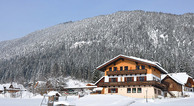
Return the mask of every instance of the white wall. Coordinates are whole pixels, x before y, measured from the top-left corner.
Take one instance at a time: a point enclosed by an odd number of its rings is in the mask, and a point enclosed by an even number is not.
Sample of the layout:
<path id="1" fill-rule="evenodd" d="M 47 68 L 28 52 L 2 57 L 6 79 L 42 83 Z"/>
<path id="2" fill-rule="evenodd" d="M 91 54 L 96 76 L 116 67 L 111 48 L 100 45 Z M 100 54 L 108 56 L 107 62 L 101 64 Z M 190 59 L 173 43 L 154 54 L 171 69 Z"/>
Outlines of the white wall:
<path id="1" fill-rule="evenodd" d="M 162 80 L 158 77 L 152 74 L 148 74 L 146 75 L 147 77 L 147 81 L 153 81 L 153 77 L 157 80 L 161 81 Z"/>
<path id="2" fill-rule="evenodd" d="M 147 81 L 153 81 L 153 77 L 156 77 L 154 78 L 160 81 L 162 80 L 158 77 L 152 74 L 148 74 L 144 75 L 146 74 L 140 74 L 142 75 L 138 74 L 136 75 L 124 75 L 120 76 L 122 75 L 116 76 L 105 76 L 105 82 L 109 82 L 109 78 L 118 78 L 118 82 L 123 82 L 124 82 L 124 78 L 127 77 L 134 77 L 134 81 L 137 81 L 137 77 L 142 76 L 146 76 L 147 77 Z M 121 80 L 122 78 L 122 81 Z"/>
<path id="3" fill-rule="evenodd" d="M 107 76 L 105 76 L 105 80 L 103 81 L 108 82 L 109 82 L 109 77 Z"/>

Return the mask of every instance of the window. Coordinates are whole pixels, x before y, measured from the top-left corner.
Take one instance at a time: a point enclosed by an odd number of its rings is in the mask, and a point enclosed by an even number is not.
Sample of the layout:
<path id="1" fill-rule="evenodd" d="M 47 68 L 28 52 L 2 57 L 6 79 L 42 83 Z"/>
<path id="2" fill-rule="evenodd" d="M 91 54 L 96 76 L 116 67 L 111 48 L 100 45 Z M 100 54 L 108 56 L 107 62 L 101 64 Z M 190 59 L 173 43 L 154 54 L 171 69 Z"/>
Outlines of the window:
<path id="1" fill-rule="evenodd" d="M 136 88 L 132 88 L 132 93 L 136 93 Z"/>
<path id="2" fill-rule="evenodd" d="M 123 69 L 122 65 L 120 68 L 120 71 L 124 70 Z"/>
<path id="3" fill-rule="evenodd" d="M 126 77 L 126 82 L 129 82 L 134 81 L 133 78 L 134 77 Z"/>
<path id="4" fill-rule="evenodd" d="M 128 70 L 128 66 L 123 67 L 126 69 L 124 70 Z"/>
<path id="5" fill-rule="evenodd" d="M 143 65 L 140 67 L 143 69 L 145 69 L 145 66 Z"/>
<path id="6" fill-rule="evenodd" d="M 118 88 L 109 88 L 108 93 L 118 93 Z"/>
<path id="7" fill-rule="evenodd" d="M 140 66 L 137 65 L 136 68 L 138 71 L 140 68 Z"/>
<path id="8" fill-rule="evenodd" d="M 117 82 L 117 78 L 110 78 L 110 82 Z"/>
<path id="9" fill-rule="evenodd" d="M 112 71 L 112 67 L 111 68 L 110 66 L 109 71 Z"/>
<path id="10" fill-rule="evenodd" d="M 114 71 L 117 71 L 117 67 L 114 67 Z"/>
<path id="11" fill-rule="evenodd" d="M 154 90 L 155 94 L 157 94 L 157 90 L 155 88 Z"/>
<path id="12" fill-rule="evenodd" d="M 131 93 L 131 88 L 127 88 L 127 93 Z"/>
<path id="13" fill-rule="evenodd" d="M 111 93 L 116 93 L 116 88 L 112 88 L 111 91 Z"/>
<path id="14" fill-rule="evenodd" d="M 146 77 L 138 77 L 138 81 L 146 81 Z"/>
<path id="15" fill-rule="evenodd" d="M 159 89 L 158 91 L 158 95 L 161 95 L 161 91 Z"/>
<path id="16" fill-rule="evenodd" d="M 142 88 L 137 88 L 137 93 L 142 93 Z"/>
<path id="17" fill-rule="evenodd" d="M 191 83 L 186 84 L 190 87 L 191 87 Z"/>

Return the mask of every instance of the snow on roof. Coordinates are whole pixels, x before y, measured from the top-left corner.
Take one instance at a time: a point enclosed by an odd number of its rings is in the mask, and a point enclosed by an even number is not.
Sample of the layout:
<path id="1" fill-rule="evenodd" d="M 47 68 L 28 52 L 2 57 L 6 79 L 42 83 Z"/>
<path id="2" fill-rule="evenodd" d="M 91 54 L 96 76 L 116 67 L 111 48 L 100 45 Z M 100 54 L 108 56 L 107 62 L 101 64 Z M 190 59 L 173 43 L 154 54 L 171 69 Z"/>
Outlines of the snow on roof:
<path id="1" fill-rule="evenodd" d="M 93 91 L 102 91 L 103 87 L 96 87 L 98 88 L 94 88 Z"/>
<path id="2" fill-rule="evenodd" d="M 95 85 L 103 78 L 105 77 L 103 75 L 99 80 L 95 82 Z"/>
<path id="3" fill-rule="evenodd" d="M 180 72 L 182 73 L 173 73 L 165 74 L 163 75 L 168 75 L 172 78 L 179 83 L 183 85 L 187 83 L 188 78 L 193 78 L 190 76 L 185 72 Z M 162 79 L 166 78 L 162 75 L 161 78 Z"/>
<path id="4" fill-rule="evenodd" d="M 9 88 L 11 84 L 12 83 L 7 83 L 5 84 L 0 84 L 0 90 L 4 90 L 4 87 L 6 87 L 6 89 L 10 89 Z M 12 84 L 14 88 L 26 89 L 23 87 L 23 85 L 15 83 L 14 81 Z"/>
<path id="5" fill-rule="evenodd" d="M 182 83 L 186 84 L 188 79 L 189 78 L 193 78 L 186 73 L 187 72 L 183 72 L 181 73 L 170 73 L 171 75 L 177 79 L 179 79 Z"/>
<path id="6" fill-rule="evenodd" d="M 183 83 L 176 78 L 169 74 L 165 74 L 161 75 L 161 80 L 163 80 L 167 75 L 173 79 L 173 80 L 182 85 L 185 85 Z"/>
<path id="7" fill-rule="evenodd" d="M 164 69 L 162 68 L 160 63 L 148 60 L 135 57 L 131 56 L 121 55 L 121 54 L 113 58 L 108 61 L 97 67 L 97 69 L 103 66 L 117 58 L 121 56 L 127 58 L 131 59 L 142 62 L 147 63 L 153 65 L 154 65 L 165 73 L 169 73 Z"/>
<path id="8" fill-rule="evenodd" d="M 84 82 L 81 82 L 83 81 L 73 79 L 70 77 L 68 78 L 66 83 L 68 87 L 79 87 L 84 86 L 88 83 Z"/>
<path id="9" fill-rule="evenodd" d="M 57 94 L 59 94 L 60 97 L 62 95 L 57 91 L 51 91 L 46 95 L 49 96 L 53 96 Z"/>
<path id="10" fill-rule="evenodd" d="M 93 83 L 88 83 L 87 86 L 89 84 L 95 86 L 95 84 Z"/>
<path id="11" fill-rule="evenodd" d="M 0 90 L 4 90 L 4 87 L 9 88 L 10 84 L 0 84 Z"/>

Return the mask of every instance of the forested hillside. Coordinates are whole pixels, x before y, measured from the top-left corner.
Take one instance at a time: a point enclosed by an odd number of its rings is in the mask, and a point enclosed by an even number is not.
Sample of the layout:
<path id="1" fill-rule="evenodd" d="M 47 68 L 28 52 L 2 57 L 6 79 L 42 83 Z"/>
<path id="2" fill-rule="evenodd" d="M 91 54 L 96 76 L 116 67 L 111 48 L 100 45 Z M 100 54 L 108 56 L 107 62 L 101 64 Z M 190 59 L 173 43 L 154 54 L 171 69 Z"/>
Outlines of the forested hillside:
<path id="1" fill-rule="evenodd" d="M 65 76 L 71 76 L 77 79 L 83 79 L 92 80 L 94 70 L 99 65 L 117 55 L 122 54 L 130 56 L 134 56 L 142 58 L 160 62 L 163 67 L 169 72 L 181 72 L 185 71 L 194 77 L 194 14 L 190 13 L 179 15 L 152 12 L 138 11 L 122 11 L 107 15 L 103 15 L 74 22 L 66 22 L 44 29 L 31 33 L 22 38 L 13 40 L 0 42 L 0 82 L 7 82 L 11 81 L 22 82 L 28 82 L 34 80 L 46 80 L 51 77 Z"/>

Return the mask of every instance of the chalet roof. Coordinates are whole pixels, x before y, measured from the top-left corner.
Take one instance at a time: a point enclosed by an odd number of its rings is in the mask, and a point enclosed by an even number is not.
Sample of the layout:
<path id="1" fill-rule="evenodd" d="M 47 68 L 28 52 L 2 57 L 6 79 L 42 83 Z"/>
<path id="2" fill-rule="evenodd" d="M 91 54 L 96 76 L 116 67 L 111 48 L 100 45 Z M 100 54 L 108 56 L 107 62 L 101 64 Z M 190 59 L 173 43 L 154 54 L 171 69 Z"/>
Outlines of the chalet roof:
<path id="1" fill-rule="evenodd" d="M 95 85 L 94 83 L 89 83 L 87 85 L 86 83 L 86 87 L 88 85 L 96 86 Z"/>
<path id="2" fill-rule="evenodd" d="M 5 84 L 0 84 L 0 90 L 4 90 L 4 88 L 5 86 L 7 90 L 12 89 L 12 90 L 17 89 L 15 90 L 21 89 L 26 90 L 23 86 L 23 85 L 15 83 L 10 84 L 12 83 L 7 83 Z M 14 88 L 10 88 L 10 85 L 14 86 L 12 87 Z"/>
<path id="3" fill-rule="evenodd" d="M 103 75 L 99 80 L 95 82 L 95 85 L 105 77 Z"/>
<path id="4" fill-rule="evenodd" d="M 193 78 L 190 76 L 185 72 L 180 72 L 182 73 L 171 73 L 162 75 L 161 77 L 162 81 L 167 75 L 169 76 L 179 83 L 183 85 L 187 83 L 188 78 Z"/>
<path id="5" fill-rule="evenodd" d="M 115 57 L 104 63 L 96 68 L 98 70 L 103 71 L 103 67 L 104 68 L 114 62 L 122 58 L 137 62 L 149 65 L 154 67 L 161 71 L 162 73 L 167 74 L 168 72 L 166 70 L 161 67 L 160 63 L 148 60 L 135 57 L 131 56 L 121 55 L 119 55 Z"/>
<path id="6" fill-rule="evenodd" d="M 54 96 L 58 94 L 60 96 L 62 95 L 57 91 L 51 91 L 46 95 L 49 96 Z"/>
<path id="7" fill-rule="evenodd" d="M 174 80 L 176 82 L 182 85 L 185 85 L 183 83 L 176 78 L 169 74 L 164 74 L 162 75 L 161 76 L 161 80 L 165 79 L 167 76 L 168 76 Z"/>
<path id="8" fill-rule="evenodd" d="M 98 88 L 94 88 L 93 91 L 102 91 L 103 87 L 96 87 Z"/>

